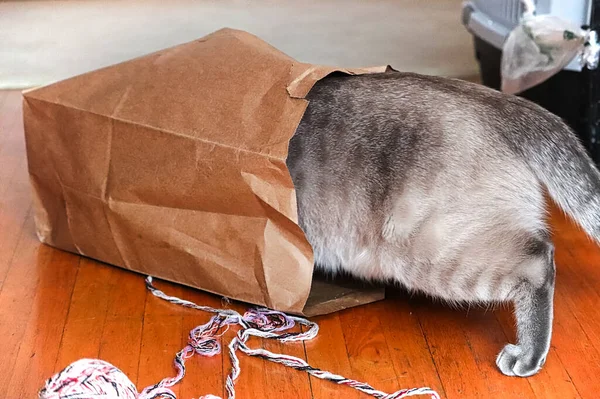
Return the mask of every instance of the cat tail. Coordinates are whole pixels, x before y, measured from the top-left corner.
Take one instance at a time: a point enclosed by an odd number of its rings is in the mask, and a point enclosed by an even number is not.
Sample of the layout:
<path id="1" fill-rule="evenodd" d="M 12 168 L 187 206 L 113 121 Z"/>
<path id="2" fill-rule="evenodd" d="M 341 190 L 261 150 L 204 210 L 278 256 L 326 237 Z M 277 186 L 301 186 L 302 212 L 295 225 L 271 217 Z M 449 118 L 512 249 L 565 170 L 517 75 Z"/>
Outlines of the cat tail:
<path id="1" fill-rule="evenodd" d="M 597 167 L 574 132 L 559 118 L 553 115 L 544 117 L 537 126 L 530 126 L 528 130 L 531 134 L 524 134 L 511 140 L 520 149 L 525 160 L 541 182 L 545 185 L 550 196 L 560 208 L 578 224 L 590 237 L 600 244 L 600 173 Z"/>

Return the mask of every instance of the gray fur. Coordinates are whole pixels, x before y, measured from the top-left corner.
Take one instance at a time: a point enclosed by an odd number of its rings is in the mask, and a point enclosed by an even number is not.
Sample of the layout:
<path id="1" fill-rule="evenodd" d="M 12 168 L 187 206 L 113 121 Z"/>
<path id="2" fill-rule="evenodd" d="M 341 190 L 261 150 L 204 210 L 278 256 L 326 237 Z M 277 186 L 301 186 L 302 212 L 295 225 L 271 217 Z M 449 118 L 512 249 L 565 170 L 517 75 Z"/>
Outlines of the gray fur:
<path id="1" fill-rule="evenodd" d="M 497 359 L 498 368 L 506 375 L 527 376 L 535 374 L 544 364 L 550 344 L 553 312 L 554 272 L 553 247 L 548 233 L 544 190 L 596 240 L 600 235 L 600 175 L 574 134 L 560 119 L 531 102 L 464 81 L 394 72 L 352 77 L 333 75 L 318 82 L 308 96 L 309 106 L 289 146 L 288 167 L 297 190 L 300 224 L 313 248 L 317 267 L 332 273 L 343 271 L 364 279 L 397 282 L 408 288 L 450 301 L 475 303 L 514 302 L 519 342 L 503 349 Z"/>

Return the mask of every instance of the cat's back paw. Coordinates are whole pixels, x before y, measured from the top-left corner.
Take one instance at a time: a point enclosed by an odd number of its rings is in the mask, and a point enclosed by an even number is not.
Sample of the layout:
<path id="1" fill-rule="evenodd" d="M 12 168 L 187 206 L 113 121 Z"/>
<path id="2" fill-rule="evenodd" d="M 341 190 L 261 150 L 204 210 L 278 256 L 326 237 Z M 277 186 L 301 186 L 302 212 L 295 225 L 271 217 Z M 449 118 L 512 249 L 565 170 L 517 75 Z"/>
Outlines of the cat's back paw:
<path id="1" fill-rule="evenodd" d="M 496 360 L 496 364 L 502 373 L 508 376 L 528 377 L 536 374 L 542 367 L 546 359 L 536 355 L 530 351 L 523 350 L 519 345 L 507 344 L 499 354 Z"/>

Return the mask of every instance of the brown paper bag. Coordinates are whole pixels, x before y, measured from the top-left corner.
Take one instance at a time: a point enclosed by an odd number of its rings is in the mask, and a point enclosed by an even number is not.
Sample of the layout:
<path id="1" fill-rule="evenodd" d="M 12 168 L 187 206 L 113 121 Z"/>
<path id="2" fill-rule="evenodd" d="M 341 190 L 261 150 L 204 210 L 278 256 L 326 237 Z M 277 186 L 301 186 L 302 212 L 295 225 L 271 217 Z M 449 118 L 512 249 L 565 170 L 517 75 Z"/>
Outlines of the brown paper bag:
<path id="1" fill-rule="evenodd" d="M 304 97 L 318 80 L 335 71 L 353 74 L 385 72 L 387 67 L 347 70 L 300 63 L 248 33 L 225 28 L 195 41 L 24 93 L 24 119 L 29 169 L 35 200 L 35 218 L 39 239 L 49 245 L 128 269 L 250 303 L 292 313 L 308 315 L 322 314 L 383 298 L 382 289 L 357 288 L 312 281 L 313 259 L 311 247 L 297 224 L 296 194 L 286 164 L 287 148 L 308 104 Z"/>

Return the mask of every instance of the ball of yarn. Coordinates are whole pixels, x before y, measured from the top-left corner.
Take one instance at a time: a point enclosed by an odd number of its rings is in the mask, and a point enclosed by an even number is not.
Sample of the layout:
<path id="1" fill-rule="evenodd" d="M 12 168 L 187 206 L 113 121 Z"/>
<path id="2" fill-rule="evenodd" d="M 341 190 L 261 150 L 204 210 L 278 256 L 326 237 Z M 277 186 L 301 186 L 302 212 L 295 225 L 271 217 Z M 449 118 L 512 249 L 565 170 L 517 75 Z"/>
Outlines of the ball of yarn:
<path id="1" fill-rule="evenodd" d="M 81 359 L 71 364 L 61 371 L 47 380 L 44 387 L 39 391 L 39 399 L 61 399 L 65 398 L 74 399 L 111 399 L 115 398 L 124 399 L 138 399 L 138 393 L 136 387 L 122 371 L 108 362 L 96 359 Z"/>

